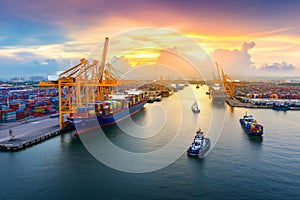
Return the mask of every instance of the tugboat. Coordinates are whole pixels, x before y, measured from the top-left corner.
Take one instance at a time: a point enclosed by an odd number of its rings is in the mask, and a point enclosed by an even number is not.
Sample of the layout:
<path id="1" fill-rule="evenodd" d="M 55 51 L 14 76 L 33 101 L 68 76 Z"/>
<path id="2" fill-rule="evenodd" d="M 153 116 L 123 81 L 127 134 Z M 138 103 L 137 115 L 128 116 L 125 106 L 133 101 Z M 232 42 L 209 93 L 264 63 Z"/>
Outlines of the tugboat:
<path id="1" fill-rule="evenodd" d="M 193 142 L 187 151 L 188 156 L 197 156 L 201 158 L 202 158 L 209 149 L 210 145 L 210 139 L 208 138 L 204 138 L 204 133 L 200 128 L 196 133 L 196 135 Z"/>
<path id="2" fill-rule="evenodd" d="M 259 136 L 263 135 L 263 126 L 260 124 L 254 119 L 252 115 L 247 115 L 247 112 L 240 120 L 241 125 L 246 133 L 249 135 Z"/>
<path id="3" fill-rule="evenodd" d="M 153 96 L 150 96 L 147 101 L 147 103 L 160 102 L 162 100 L 162 96 L 160 95 L 155 96 L 157 95 Z"/>
<path id="4" fill-rule="evenodd" d="M 200 113 L 200 109 L 198 107 L 197 103 L 195 102 L 192 106 L 191 108 L 192 112 L 196 113 Z"/>

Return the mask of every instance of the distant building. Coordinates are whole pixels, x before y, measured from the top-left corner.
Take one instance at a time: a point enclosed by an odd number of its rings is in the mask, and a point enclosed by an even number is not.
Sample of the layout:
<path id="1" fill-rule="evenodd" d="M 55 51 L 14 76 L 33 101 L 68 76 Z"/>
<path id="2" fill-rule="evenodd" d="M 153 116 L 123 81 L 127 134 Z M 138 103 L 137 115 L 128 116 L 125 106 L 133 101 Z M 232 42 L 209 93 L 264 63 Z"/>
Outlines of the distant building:
<path id="1" fill-rule="evenodd" d="M 28 78 L 30 79 L 29 80 L 34 82 L 43 81 L 41 80 L 46 80 L 47 78 L 43 76 L 32 76 Z"/>
<path id="2" fill-rule="evenodd" d="M 11 81 L 14 82 L 24 82 L 29 81 L 29 78 L 27 77 L 15 77 L 11 78 Z"/>
<path id="3" fill-rule="evenodd" d="M 30 77 L 14 77 L 9 80 L 12 82 L 16 82 L 14 83 L 23 82 L 38 82 L 42 80 L 44 80 L 48 79 L 43 76 L 32 76 Z"/>

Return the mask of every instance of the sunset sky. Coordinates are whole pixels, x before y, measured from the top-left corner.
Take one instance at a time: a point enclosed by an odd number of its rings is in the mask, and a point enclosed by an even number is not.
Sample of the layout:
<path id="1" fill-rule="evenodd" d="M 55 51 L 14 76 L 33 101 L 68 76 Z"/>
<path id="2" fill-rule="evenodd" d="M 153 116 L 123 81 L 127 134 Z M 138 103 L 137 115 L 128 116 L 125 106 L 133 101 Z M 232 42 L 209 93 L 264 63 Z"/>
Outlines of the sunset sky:
<path id="1" fill-rule="evenodd" d="M 76 64 L 80 58 L 88 56 L 93 49 L 107 37 L 112 37 L 126 31 L 143 27 L 151 27 L 166 28 L 178 31 L 200 44 L 211 57 L 213 61 L 218 63 L 228 74 L 251 75 L 270 75 L 274 76 L 293 75 L 300 76 L 300 27 L 299 23 L 300 15 L 300 1 L 292 0 L 285 1 L 273 0 L 232 1 L 196 0 L 185 1 L 181 0 L 167 0 L 163 1 L 155 0 L 124 1 L 120 0 L 50 0 L 1 0 L 0 13 L 0 77 L 43 75 L 53 74 L 57 71 L 66 69 Z"/>

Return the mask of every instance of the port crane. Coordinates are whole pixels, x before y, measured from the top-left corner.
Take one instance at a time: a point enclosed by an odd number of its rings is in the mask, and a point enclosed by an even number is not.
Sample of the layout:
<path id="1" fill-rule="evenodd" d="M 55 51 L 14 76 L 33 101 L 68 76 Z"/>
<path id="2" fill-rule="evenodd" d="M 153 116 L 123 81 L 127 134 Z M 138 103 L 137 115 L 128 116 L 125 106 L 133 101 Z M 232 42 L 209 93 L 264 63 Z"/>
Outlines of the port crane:
<path id="1" fill-rule="evenodd" d="M 216 66 L 218 74 L 219 80 L 222 82 L 224 90 L 225 90 L 226 94 L 227 95 L 231 98 L 234 99 L 235 97 L 235 88 L 240 87 L 245 87 L 246 83 L 245 81 L 236 80 L 232 78 L 225 74 L 223 69 L 219 67 L 217 62 L 216 61 Z M 221 79 L 220 73 L 221 71 L 222 77 Z M 215 77 L 214 75 L 213 73 L 213 77 Z"/>
<path id="2" fill-rule="evenodd" d="M 114 93 L 114 87 L 118 85 L 130 84 L 136 81 L 132 80 L 121 80 L 119 76 L 112 74 L 114 69 L 109 63 L 105 64 L 106 57 L 109 38 L 107 36 L 105 39 L 102 55 L 102 58 L 100 62 L 98 60 L 94 60 L 90 63 L 86 58 L 82 58 L 78 64 L 70 68 L 59 74 L 57 80 L 49 80 L 45 82 L 41 81 L 38 85 L 40 87 L 55 87 L 58 89 L 59 113 L 59 124 L 61 129 L 67 126 L 69 122 L 64 120 L 63 116 L 68 115 L 75 111 L 80 106 L 85 104 L 89 102 L 94 102 L 98 100 L 102 100 L 109 97 L 108 96 Z"/>
<path id="3" fill-rule="evenodd" d="M 227 96 L 228 94 L 230 98 L 234 98 L 235 94 L 234 93 L 235 89 L 235 85 L 237 82 L 237 81 L 233 79 L 224 73 L 223 69 L 219 67 L 218 63 L 216 61 L 216 67 L 218 75 L 218 81 L 222 83 L 224 90 L 226 93 Z M 214 74 L 213 73 L 214 80 L 216 79 Z M 222 73 L 222 77 L 221 75 Z"/>

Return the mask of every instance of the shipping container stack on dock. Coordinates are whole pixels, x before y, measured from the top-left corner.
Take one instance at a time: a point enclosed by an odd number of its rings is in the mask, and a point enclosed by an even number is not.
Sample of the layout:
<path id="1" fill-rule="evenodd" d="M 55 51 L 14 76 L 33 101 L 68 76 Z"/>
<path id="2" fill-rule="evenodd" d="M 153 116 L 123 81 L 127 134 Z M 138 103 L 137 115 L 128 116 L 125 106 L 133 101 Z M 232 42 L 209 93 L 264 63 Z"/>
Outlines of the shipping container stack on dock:
<path id="1" fill-rule="evenodd" d="M 289 84 L 287 83 L 267 82 L 250 82 L 246 83 L 241 84 L 243 85 L 235 87 L 235 95 L 237 99 L 244 103 L 250 103 L 254 105 L 263 106 L 268 108 L 272 108 L 274 104 L 275 105 L 283 103 L 287 104 L 292 110 L 300 110 L 300 83 Z"/>
<path id="2" fill-rule="evenodd" d="M 23 87 L 0 87 L 0 123 L 4 123 L 13 122 L 25 119 L 29 117 L 38 117 L 42 116 L 56 113 L 58 108 L 58 102 L 57 95 L 58 97 L 57 89 L 53 88 L 45 89 L 30 89 Z"/>

